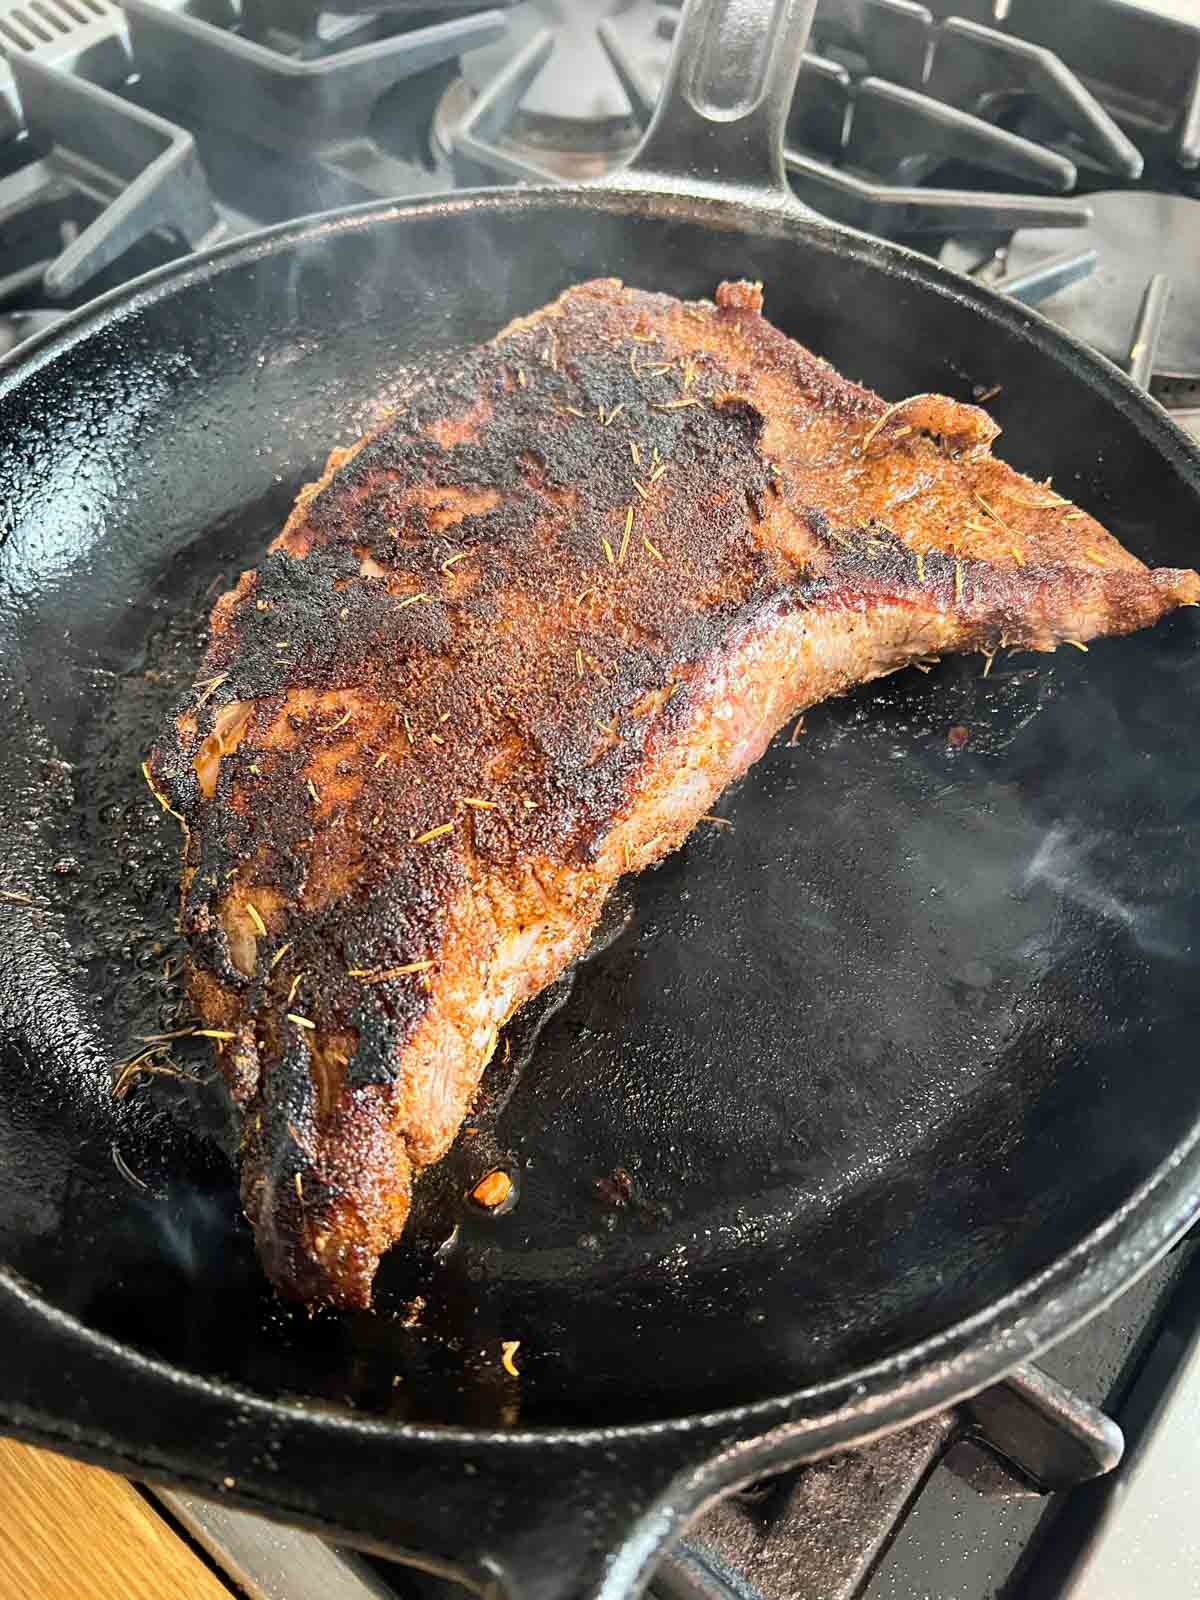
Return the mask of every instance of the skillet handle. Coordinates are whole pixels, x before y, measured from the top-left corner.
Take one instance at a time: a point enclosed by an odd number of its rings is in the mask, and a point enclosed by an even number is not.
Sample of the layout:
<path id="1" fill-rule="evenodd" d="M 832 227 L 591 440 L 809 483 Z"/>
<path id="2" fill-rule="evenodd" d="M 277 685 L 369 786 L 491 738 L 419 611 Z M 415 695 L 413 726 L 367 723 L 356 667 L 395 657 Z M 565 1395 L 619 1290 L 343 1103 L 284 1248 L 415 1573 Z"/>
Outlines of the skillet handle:
<path id="1" fill-rule="evenodd" d="M 617 180 L 621 185 L 705 192 L 729 199 L 773 202 L 777 208 L 810 217 L 814 214 L 795 199 L 787 179 L 784 158 L 784 134 L 803 53 L 818 0 L 687 0 L 676 33 L 674 47 L 658 103 L 641 145 Z"/>
<path id="2" fill-rule="evenodd" d="M 698 1438 L 667 1432 L 631 1440 L 614 1433 L 610 1449 L 581 1451 L 573 1464 L 565 1435 L 557 1448 L 541 1440 L 523 1482 L 510 1477 L 494 1485 L 503 1508 L 475 1541 L 481 1552 L 464 1578 L 483 1600 L 640 1600 L 666 1552 L 692 1521 L 721 1496 L 768 1473 L 793 1464 L 806 1453 L 787 1424 L 765 1434 L 742 1439 L 738 1433 L 698 1429 Z"/>
<path id="3" fill-rule="evenodd" d="M 681 1459 L 669 1465 L 670 1451 L 627 1451 L 617 1445 L 608 1464 L 580 1461 L 575 1472 L 561 1470 L 555 1481 L 532 1484 L 532 1492 L 510 1495 L 503 1526 L 495 1528 L 467 1577 L 483 1600 L 637 1600 L 664 1553 L 689 1520 L 693 1507 L 687 1464 Z"/>

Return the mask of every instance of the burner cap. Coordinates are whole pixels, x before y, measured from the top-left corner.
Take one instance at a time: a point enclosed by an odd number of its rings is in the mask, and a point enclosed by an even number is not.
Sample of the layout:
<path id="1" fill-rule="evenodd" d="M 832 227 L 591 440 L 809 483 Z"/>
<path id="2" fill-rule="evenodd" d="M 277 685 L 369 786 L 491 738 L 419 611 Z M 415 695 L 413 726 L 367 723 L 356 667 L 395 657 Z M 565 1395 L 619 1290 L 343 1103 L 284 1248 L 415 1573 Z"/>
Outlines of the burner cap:
<path id="1" fill-rule="evenodd" d="M 1161 273 L 1170 280 L 1172 292 L 1154 362 L 1156 377 L 1200 381 L 1200 200 L 1171 194 L 1131 190 L 1089 194 L 1085 202 L 1095 213 L 1091 226 L 1071 232 L 1071 247 L 1097 249 L 1099 260 L 1096 270 L 1083 281 L 1054 295 L 1041 309 L 1056 324 L 1122 365 L 1127 363 L 1142 300 L 1151 277 Z M 1018 232 L 1007 255 L 1006 272 L 1021 273 L 1063 250 L 1063 235 L 1057 230 L 1031 230 Z"/>
<path id="2" fill-rule="evenodd" d="M 478 97 L 494 87 L 511 65 L 540 36 L 551 36 L 550 54 L 527 88 L 496 147 L 518 160 L 569 181 L 595 177 L 622 165 L 636 147 L 641 133 L 628 97 L 599 36 L 601 24 L 611 21 L 645 83 L 660 83 L 670 54 L 669 31 L 660 27 L 661 8 L 650 0 L 528 0 L 508 13 L 510 27 L 503 42 L 463 54 L 462 77 L 448 88 L 434 116 L 433 141 L 440 155 L 453 156 L 457 131 Z"/>
<path id="3" fill-rule="evenodd" d="M 661 82 L 670 52 L 670 42 L 659 32 L 660 7 L 651 0 L 527 0 L 507 13 L 509 26 L 503 41 L 471 52 L 462 57 L 462 74 L 474 93 L 482 93 L 541 30 L 549 29 L 554 36 L 553 53 L 521 101 L 521 112 L 531 119 L 555 119 L 567 124 L 601 124 L 631 120 L 632 107 L 598 35 L 599 24 L 610 20 L 649 82 Z"/>

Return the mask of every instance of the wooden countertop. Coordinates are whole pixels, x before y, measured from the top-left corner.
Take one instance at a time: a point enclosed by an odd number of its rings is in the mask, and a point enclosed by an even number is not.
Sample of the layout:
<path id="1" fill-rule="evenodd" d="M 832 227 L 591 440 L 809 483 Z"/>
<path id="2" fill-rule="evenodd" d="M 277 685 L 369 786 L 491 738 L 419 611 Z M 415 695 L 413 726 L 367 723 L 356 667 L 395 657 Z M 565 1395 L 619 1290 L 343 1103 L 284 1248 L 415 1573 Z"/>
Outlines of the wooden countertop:
<path id="1" fill-rule="evenodd" d="M 151 1505 L 123 1478 L 42 1450 L 0 1438 L 0 1600 L 229 1600 L 232 1594 Z"/>

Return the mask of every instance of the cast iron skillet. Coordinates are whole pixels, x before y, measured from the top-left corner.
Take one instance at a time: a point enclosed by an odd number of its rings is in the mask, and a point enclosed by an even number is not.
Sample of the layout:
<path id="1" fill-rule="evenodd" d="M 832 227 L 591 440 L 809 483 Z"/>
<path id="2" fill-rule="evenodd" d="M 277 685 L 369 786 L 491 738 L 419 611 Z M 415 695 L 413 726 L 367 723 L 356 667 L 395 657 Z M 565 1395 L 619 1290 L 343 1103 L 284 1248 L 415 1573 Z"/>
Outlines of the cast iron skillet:
<path id="1" fill-rule="evenodd" d="M 140 785 L 137 763 L 194 667 L 211 595 L 257 555 L 330 445 L 356 437 L 389 374 L 434 363 L 579 279 L 604 273 L 683 295 L 708 295 L 722 277 L 762 278 L 775 322 L 887 396 L 992 387 L 1009 457 L 1094 510 L 1147 561 L 1190 564 L 1200 523 L 1200 457 L 1119 372 L 1024 310 L 906 252 L 827 226 L 792 203 L 782 174 L 781 126 L 813 0 L 693 0 L 639 172 L 606 189 L 487 192 L 356 209 L 277 229 L 151 276 L 72 317 L 0 377 L 1 907 L 0 1417 L 8 1431 L 538 1597 L 632 1594 L 684 1517 L 735 1482 L 882 1432 L 985 1386 L 1092 1314 L 1151 1264 L 1195 1216 L 1200 1178 L 1195 834 L 1200 823 L 1195 612 L 1086 654 L 948 663 L 927 677 L 908 672 L 815 713 L 722 804 L 732 829 L 702 828 L 685 850 L 623 891 L 593 956 L 518 1023 L 468 1134 L 422 1194 L 411 1237 L 384 1264 L 375 1316 L 307 1319 L 279 1309 L 263 1286 L 238 1209 L 217 1093 L 160 1073 L 113 1101 L 111 1064 L 179 1017 L 173 932 L 176 831 Z M 520 1203 L 494 1222 L 472 1215 L 461 1194 L 497 1158 L 520 1176 Z M 201 1074 L 210 1063 L 185 1040 L 152 1064 Z M 499 1359 L 519 1339 L 515 1379 Z"/>

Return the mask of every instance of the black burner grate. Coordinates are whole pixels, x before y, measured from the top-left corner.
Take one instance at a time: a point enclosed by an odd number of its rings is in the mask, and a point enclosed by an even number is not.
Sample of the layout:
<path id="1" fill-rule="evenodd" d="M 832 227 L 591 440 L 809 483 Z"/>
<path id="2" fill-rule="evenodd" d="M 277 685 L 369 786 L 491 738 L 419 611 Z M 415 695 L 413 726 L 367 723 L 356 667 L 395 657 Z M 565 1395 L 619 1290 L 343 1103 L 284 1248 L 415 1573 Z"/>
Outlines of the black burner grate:
<path id="1" fill-rule="evenodd" d="M 1051 49 L 990 25 L 991 4 L 927 7 L 908 0 L 823 0 L 814 25 L 813 47 L 805 59 L 791 134 L 790 169 L 797 192 L 827 215 L 873 232 L 895 236 L 963 229 L 1004 233 L 1020 226 L 1076 226 L 1080 211 L 1024 190 L 1070 191 L 1076 184 L 1078 159 L 1125 179 L 1137 179 L 1143 166 L 1139 150 L 1084 82 Z M 523 126 L 528 101 L 555 72 L 561 34 L 548 24 L 498 64 L 472 100 L 456 100 L 457 119 L 443 134 L 461 182 L 508 180 L 543 182 L 573 171 L 533 149 Z M 624 91 L 632 124 L 643 127 L 652 106 L 661 58 L 651 59 L 628 14 L 606 18 L 597 12 L 594 28 L 608 69 Z M 949 159 L 1018 186 L 1017 193 L 927 187 L 929 178 Z M 1047 133 L 1033 139 L 1009 126 L 1032 107 Z M 597 154 L 597 170 L 618 164 L 627 147 Z M 658 32 L 669 37 L 675 19 L 663 8 Z"/>
<path id="2" fill-rule="evenodd" d="M 497 10 L 482 10 L 345 47 L 345 42 L 318 57 L 286 51 L 233 30 L 241 15 L 231 8 L 221 24 L 176 10 L 158 0 L 123 0 L 133 51 L 149 97 L 190 122 L 207 123 L 218 117 L 222 131 L 284 154 L 337 161 L 355 143 L 368 142 L 372 116 L 379 102 L 399 85 L 467 51 L 494 41 L 505 29 L 504 17 Z M 220 85 L 220 99 L 214 102 L 213 90 Z"/>

